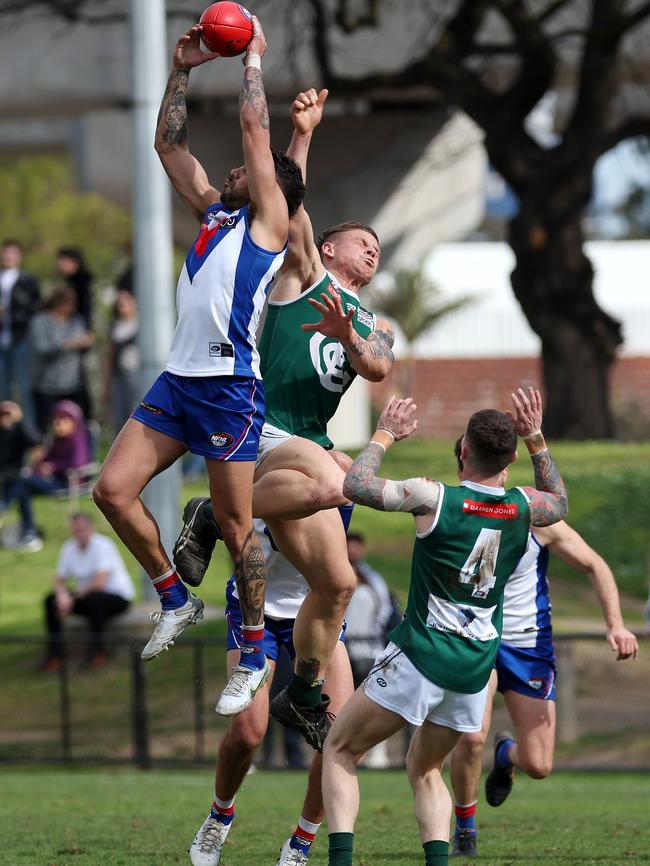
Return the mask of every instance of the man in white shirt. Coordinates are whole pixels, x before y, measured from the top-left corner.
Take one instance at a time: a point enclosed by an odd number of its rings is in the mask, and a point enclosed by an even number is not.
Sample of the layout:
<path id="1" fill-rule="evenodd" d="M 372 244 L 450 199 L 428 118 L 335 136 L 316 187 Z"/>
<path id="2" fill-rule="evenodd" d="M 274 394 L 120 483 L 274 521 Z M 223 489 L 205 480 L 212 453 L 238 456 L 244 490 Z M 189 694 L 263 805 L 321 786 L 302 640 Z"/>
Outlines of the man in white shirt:
<path id="1" fill-rule="evenodd" d="M 57 566 L 54 592 L 45 599 L 46 624 L 48 632 L 48 652 L 42 668 L 47 671 L 56 670 L 59 666 L 63 651 L 62 634 L 63 619 L 72 612 L 88 619 L 91 636 L 88 658 L 89 663 L 96 668 L 104 665 L 107 659 L 103 641 L 103 633 L 107 620 L 125 611 L 135 596 L 135 590 L 122 558 L 113 540 L 95 532 L 92 519 L 88 514 L 76 513 L 70 519 L 71 538 L 62 545 Z M 74 588 L 69 588 L 69 581 L 74 581 Z"/>
<path id="2" fill-rule="evenodd" d="M 40 298 L 39 285 L 34 277 L 22 270 L 22 248 L 18 241 L 11 239 L 5 239 L 0 246 L 0 399 L 5 400 L 17 399 L 21 406 L 25 419 L 32 428 L 35 422 L 32 397 L 32 387 L 28 359 L 29 347 L 27 337 L 27 330 L 30 319 L 38 309 Z M 17 394 L 12 393 L 14 388 L 18 390 Z"/>

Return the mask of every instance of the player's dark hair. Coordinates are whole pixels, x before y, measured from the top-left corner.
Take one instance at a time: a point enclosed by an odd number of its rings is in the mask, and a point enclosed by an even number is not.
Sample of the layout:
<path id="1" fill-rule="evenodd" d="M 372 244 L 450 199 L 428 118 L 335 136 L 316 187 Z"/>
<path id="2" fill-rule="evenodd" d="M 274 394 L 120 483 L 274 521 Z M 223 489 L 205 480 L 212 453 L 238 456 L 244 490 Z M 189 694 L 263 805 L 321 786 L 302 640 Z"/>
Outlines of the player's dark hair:
<path id="1" fill-rule="evenodd" d="M 20 241 L 13 238 L 6 238 L 2 240 L 1 246 L 2 248 L 9 247 L 14 247 L 18 249 L 23 253 L 23 246 Z"/>
<path id="2" fill-rule="evenodd" d="M 514 421 L 512 417 L 498 410 L 489 409 L 478 411 L 470 417 L 464 439 L 469 447 L 472 465 L 476 468 L 491 474 L 495 474 L 501 471 L 511 463 L 513 454 L 517 446 L 517 437 Z"/>
<path id="3" fill-rule="evenodd" d="M 365 544 L 365 536 L 360 533 L 356 532 L 347 532 L 347 541 L 357 541 L 358 543 Z"/>
<path id="4" fill-rule="evenodd" d="M 354 230 L 362 230 L 372 235 L 379 245 L 379 239 L 374 229 L 369 225 L 354 221 L 350 221 L 341 223 L 324 230 L 319 236 L 316 242 L 317 250 L 321 252 L 323 243 L 331 238 L 333 235 Z"/>
<path id="5" fill-rule="evenodd" d="M 289 216 L 294 216 L 304 198 L 306 190 L 300 167 L 297 162 L 283 152 L 271 147 L 275 168 L 276 177 L 287 203 Z"/>
<path id="6" fill-rule="evenodd" d="M 454 444 L 454 454 L 457 461 L 458 467 L 458 471 L 461 473 L 464 467 L 463 462 L 461 456 L 461 449 L 463 437 L 463 433 L 462 435 L 458 437 Z"/>

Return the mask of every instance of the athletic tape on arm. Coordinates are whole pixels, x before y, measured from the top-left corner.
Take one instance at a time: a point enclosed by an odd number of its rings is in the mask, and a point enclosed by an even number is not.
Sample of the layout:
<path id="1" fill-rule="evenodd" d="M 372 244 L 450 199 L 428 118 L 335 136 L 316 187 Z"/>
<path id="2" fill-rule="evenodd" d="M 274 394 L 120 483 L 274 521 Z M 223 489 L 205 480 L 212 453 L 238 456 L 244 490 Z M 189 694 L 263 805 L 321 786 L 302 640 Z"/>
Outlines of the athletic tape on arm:
<path id="1" fill-rule="evenodd" d="M 436 510 L 440 495 L 440 488 L 439 483 L 423 477 L 399 481 L 387 480 L 383 492 L 383 504 L 386 511 L 398 511 L 422 514 Z"/>

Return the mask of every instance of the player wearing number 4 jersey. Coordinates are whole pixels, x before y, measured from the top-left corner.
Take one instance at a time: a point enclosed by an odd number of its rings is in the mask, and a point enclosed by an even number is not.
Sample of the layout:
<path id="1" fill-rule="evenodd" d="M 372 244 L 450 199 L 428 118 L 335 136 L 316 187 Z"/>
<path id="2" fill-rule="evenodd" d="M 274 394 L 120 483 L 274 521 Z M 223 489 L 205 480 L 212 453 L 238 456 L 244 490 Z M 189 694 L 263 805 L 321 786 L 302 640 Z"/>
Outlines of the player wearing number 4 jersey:
<path id="1" fill-rule="evenodd" d="M 359 797 L 354 764 L 364 752 L 409 723 L 419 726 L 407 755 L 407 772 L 413 789 L 426 866 L 448 866 L 451 800 L 441 776 L 442 763 L 463 732 L 480 730 L 490 674 L 499 646 L 504 586 L 527 546 L 530 525 L 552 525 L 568 512 L 564 484 L 548 452 L 541 431 L 542 409 L 540 393 L 532 389 L 512 395 L 515 417 L 495 410 L 478 411 L 469 419 L 461 450 L 464 468 L 458 488 L 419 477 L 396 483 L 377 476 L 386 448 L 415 431 L 413 400 L 391 400 L 382 412 L 375 435 L 348 471 L 343 489 L 352 501 L 386 511 L 405 511 L 414 515 L 416 532 L 408 603 L 404 620 L 390 635 L 391 643 L 377 659 L 363 689 L 358 690 L 338 716 L 324 745 L 323 794 L 330 835 L 329 866 L 352 866 L 353 832 Z M 536 487 L 505 489 L 506 468 L 516 459 L 517 434 L 522 435 L 533 460 Z"/>
<path id="2" fill-rule="evenodd" d="M 485 782 L 486 801 L 492 806 L 500 806 L 508 796 L 513 786 L 515 767 L 535 779 L 545 778 L 552 770 L 555 733 L 555 664 L 548 574 L 549 552 L 575 569 L 588 575 L 599 599 L 607 626 L 607 641 L 619 660 L 638 657 L 638 640 L 624 625 L 615 578 L 605 560 L 573 529 L 563 520 L 551 526 L 534 528 L 530 535 L 527 549 L 507 583 L 504 596 L 502 637 L 490 681 L 482 728 L 479 732 L 463 734 L 452 752 L 450 770 L 455 800 L 456 826 L 451 857 L 477 857 L 476 811 L 484 748 L 491 722 L 493 697 L 497 690 L 503 693 L 514 728 L 514 736 L 505 730 L 495 734 L 494 764 Z M 460 438 L 455 445 L 461 473 Z"/>
<path id="3" fill-rule="evenodd" d="M 173 644 L 185 627 L 203 617 L 203 601 L 188 592 L 164 550 L 154 518 L 139 498 L 147 483 L 189 450 L 206 458 L 212 500 L 226 546 L 233 559 L 244 619 L 242 668 L 248 671 L 253 694 L 269 674 L 262 647 L 265 560 L 253 528 L 251 505 L 253 476 L 264 412 L 264 395 L 255 336 L 267 290 L 286 255 L 290 216 L 298 209 L 305 192 L 299 166 L 287 156 L 271 150 L 268 113 L 261 72 L 261 57 L 267 46 L 258 21 L 253 17 L 254 34 L 247 49 L 240 100 L 240 120 L 245 164 L 230 171 L 221 192 L 212 186 L 204 170 L 188 149 L 186 92 L 191 69 L 219 56 L 200 50 L 201 25 L 193 27 L 178 40 L 156 128 L 156 149 L 175 188 L 200 223 L 200 230 L 182 269 L 177 288 L 178 319 L 166 371 L 158 378 L 113 443 L 94 492 L 95 501 L 123 541 L 148 574 L 162 602 L 153 634 L 141 655 L 149 661 Z"/>

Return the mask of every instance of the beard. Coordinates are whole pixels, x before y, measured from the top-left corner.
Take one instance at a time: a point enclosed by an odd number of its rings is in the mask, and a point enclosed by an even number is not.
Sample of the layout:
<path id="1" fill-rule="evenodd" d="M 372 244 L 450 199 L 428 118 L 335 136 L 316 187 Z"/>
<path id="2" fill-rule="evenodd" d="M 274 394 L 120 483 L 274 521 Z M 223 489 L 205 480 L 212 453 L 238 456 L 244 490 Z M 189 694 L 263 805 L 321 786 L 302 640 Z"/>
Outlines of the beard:
<path id="1" fill-rule="evenodd" d="M 233 207 L 239 203 L 239 199 L 232 191 L 228 190 L 223 190 L 221 193 L 221 202 L 225 205 L 229 207 Z"/>

